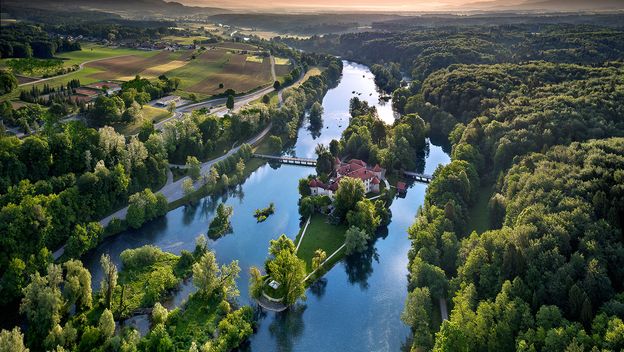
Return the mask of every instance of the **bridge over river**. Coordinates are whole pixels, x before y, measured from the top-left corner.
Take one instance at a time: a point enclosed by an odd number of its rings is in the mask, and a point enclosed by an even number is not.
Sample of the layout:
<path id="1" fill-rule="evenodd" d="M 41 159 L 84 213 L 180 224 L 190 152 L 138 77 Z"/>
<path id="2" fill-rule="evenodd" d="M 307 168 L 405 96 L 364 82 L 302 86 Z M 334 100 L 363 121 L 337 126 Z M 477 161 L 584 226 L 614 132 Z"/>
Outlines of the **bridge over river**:
<path id="1" fill-rule="evenodd" d="M 253 154 L 254 157 L 265 159 L 285 164 L 290 164 L 295 165 L 315 167 L 318 162 L 314 159 L 304 158 L 285 156 L 281 156 L 261 154 Z M 414 180 L 418 182 L 426 183 L 430 183 L 432 179 L 432 176 L 426 174 L 408 171 L 403 171 L 403 175 Z"/>
<path id="2" fill-rule="evenodd" d="M 303 158 L 284 156 L 277 156 L 261 154 L 253 154 L 254 157 L 265 159 L 272 161 L 276 161 L 285 164 L 287 164 L 316 167 L 317 161 L 314 159 Z"/>

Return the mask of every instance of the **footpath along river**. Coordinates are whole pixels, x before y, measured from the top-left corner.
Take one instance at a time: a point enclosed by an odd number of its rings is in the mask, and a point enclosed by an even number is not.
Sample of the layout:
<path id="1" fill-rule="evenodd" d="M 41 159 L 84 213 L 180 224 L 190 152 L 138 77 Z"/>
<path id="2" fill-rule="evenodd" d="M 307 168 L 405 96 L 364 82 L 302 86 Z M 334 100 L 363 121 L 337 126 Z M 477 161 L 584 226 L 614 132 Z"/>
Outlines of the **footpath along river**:
<path id="1" fill-rule="evenodd" d="M 415 183 L 408 190 L 406 197 L 395 199 L 391 207 L 393 221 L 389 224 L 387 235 L 378 238 L 367 253 L 359 257 L 342 261 L 307 291 L 307 300 L 282 313 L 267 312 L 260 318 L 257 333 L 252 336 L 247 351 L 399 351 L 409 336 L 409 329 L 399 320 L 407 292 L 407 254 L 410 244 L 407 233 L 419 207 L 423 204 L 426 185 Z M 261 267 L 267 256 L 268 242 L 283 233 L 294 239 L 300 227 L 300 219 L 297 208 L 299 179 L 313 173 L 315 169 L 299 166 L 283 165 L 276 168 L 266 164 L 253 173 L 244 183 L 226 195 L 204 198 L 196 206 L 179 208 L 135 231 L 127 231 L 104 241 L 99 247 L 84 258 L 85 265 L 91 270 L 94 285 L 98 287 L 102 276 L 99 260 L 101 254 L 106 253 L 120 266 L 119 254 L 126 249 L 151 244 L 178 255 L 182 249 L 193 250 L 195 237 L 205 232 L 219 202 L 224 202 L 234 208 L 232 220 L 233 233 L 209 243 L 221 264 L 237 259 L 242 270 L 238 283 L 241 294 L 239 300 L 241 304 L 251 304 L 248 294 L 248 268 L 253 265 Z M 395 117 L 390 102 L 380 102 L 372 75 L 366 66 L 344 61 L 343 75 L 338 85 L 330 89 L 323 100 L 324 114 L 324 126 L 318 131 L 311 131 L 307 122 L 300 129 L 296 145 L 286 153 L 302 157 L 313 157 L 315 145 L 337 139 L 349 123 L 349 99 L 355 96 L 377 107 L 380 116 L 386 123 L 392 123 Z M 449 156 L 441 148 L 430 143 L 422 171 L 430 175 L 438 165 L 449 162 Z M 195 289 L 189 280 L 166 305 L 171 308 L 179 305 Z M 277 211 L 263 223 L 257 223 L 253 215 L 255 209 L 265 207 L 273 201 Z M 147 329 L 147 319 L 140 317 L 134 321 L 141 330 Z"/>

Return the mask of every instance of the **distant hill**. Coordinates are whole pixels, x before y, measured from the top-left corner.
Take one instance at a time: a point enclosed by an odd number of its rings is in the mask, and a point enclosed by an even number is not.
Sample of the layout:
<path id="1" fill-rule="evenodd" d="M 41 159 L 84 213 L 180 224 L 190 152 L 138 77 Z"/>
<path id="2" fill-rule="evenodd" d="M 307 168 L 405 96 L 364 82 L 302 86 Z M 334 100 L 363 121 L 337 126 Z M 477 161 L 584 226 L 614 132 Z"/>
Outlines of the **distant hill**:
<path id="1" fill-rule="evenodd" d="M 463 8 L 476 10 L 519 11 L 587 11 L 624 10 L 624 0 L 518 0 L 514 1 L 500 0 L 486 0 L 473 2 L 462 6 Z"/>
<path id="2" fill-rule="evenodd" d="M 3 5 L 21 8 L 32 8 L 47 9 L 61 11 L 86 10 L 99 11 L 117 13 L 129 13 L 141 16 L 157 15 L 176 16 L 198 14 L 205 14 L 210 15 L 228 13 L 229 10 L 219 8 L 205 7 L 190 7 L 177 2 L 168 2 L 161 0 L 32 0 L 28 1 L 18 0 L 2 0 Z"/>

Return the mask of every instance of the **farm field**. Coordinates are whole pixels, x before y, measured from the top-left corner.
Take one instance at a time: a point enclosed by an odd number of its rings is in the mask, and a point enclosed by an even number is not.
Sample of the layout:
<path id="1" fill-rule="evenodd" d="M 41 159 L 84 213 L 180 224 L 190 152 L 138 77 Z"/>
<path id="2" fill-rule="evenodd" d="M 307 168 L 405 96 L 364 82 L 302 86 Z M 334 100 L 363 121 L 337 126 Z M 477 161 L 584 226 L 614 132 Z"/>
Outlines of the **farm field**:
<path id="1" fill-rule="evenodd" d="M 194 43 L 196 41 L 202 41 L 210 39 L 209 37 L 205 36 L 198 35 L 196 36 L 190 36 L 186 37 L 182 36 L 169 36 L 163 37 L 163 40 L 168 41 L 169 41 L 182 45 L 190 45 Z"/>
<path id="2" fill-rule="evenodd" d="M 164 51 L 154 52 L 155 54 L 147 57 L 136 55 L 112 58 L 87 64 L 86 67 L 98 69 L 102 72 L 92 75 L 99 80 L 120 80 L 124 81 L 133 79 L 137 75 L 148 78 L 154 78 L 175 68 L 180 67 L 187 63 L 187 59 L 191 56 L 192 52 L 187 50 L 175 52 Z"/>
<path id="3" fill-rule="evenodd" d="M 248 92 L 261 86 L 267 85 L 272 83 L 270 58 L 246 54 L 239 54 L 232 50 L 248 50 L 256 47 L 240 43 L 223 43 L 223 45 L 233 45 L 237 48 L 218 48 L 205 51 L 192 60 L 193 50 L 185 50 L 173 52 L 165 51 L 141 51 L 129 49 L 116 49 L 84 46 L 83 52 L 76 52 L 68 53 L 66 62 L 75 63 L 95 60 L 99 61 L 86 63 L 81 70 L 36 84 L 38 86 L 45 84 L 54 87 L 64 85 L 71 80 L 78 78 L 83 85 L 103 80 L 124 81 L 133 79 L 137 75 L 151 79 L 163 74 L 181 79 L 180 94 L 186 97 L 193 93 L 200 99 L 204 99 L 216 94 L 222 93 L 227 89 L 232 89 L 238 93 Z M 15 100 L 19 95 L 20 88 L 10 94 L 0 97 L 3 100 Z M 283 71 L 280 67 L 288 68 L 288 65 L 275 65 L 278 71 Z M 20 89 L 30 89 L 30 86 L 25 86 Z M 28 79 L 23 77 L 24 82 Z"/>
<path id="4" fill-rule="evenodd" d="M 249 91 L 272 82 L 271 67 L 269 58 L 264 58 L 260 63 L 259 60 L 248 61 L 248 56 L 243 54 L 237 54 L 221 49 L 208 50 L 187 64 L 166 74 L 171 77 L 177 77 L 181 79 L 179 90 L 183 96 L 194 93 L 201 99 L 217 94 L 223 93 L 227 89 L 232 89 L 238 93 Z M 219 88 L 222 82 L 223 87 Z"/>
<path id="5" fill-rule="evenodd" d="M 275 72 L 277 77 L 283 78 L 283 76 L 285 76 L 289 74 L 292 69 L 292 66 L 290 65 L 290 61 L 291 60 L 282 58 L 276 57 L 275 58 Z M 279 80 L 283 82 L 283 79 Z"/>

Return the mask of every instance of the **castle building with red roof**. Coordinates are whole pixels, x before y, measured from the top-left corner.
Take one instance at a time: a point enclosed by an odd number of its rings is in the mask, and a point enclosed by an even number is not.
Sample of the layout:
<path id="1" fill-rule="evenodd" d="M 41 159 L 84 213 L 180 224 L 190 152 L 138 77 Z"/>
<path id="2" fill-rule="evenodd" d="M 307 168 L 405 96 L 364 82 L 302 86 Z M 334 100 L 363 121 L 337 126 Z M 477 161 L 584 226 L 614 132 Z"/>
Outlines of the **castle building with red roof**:
<path id="1" fill-rule="evenodd" d="M 357 159 L 351 159 L 348 163 L 340 162 L 336 162 L 334 173 L 336 175 L 326 184 L 317 179 L 310 180 L 309 184 L 312 195 L 326 195 L 333 199 L 334 194 L 337 189 L 341 178 L 346 177 L 358 178 L 363 181 L 366 193 L 380 193 L 380 183 L 385 177 L 385 169 L 381 168 L 378 164 L 373 167 L 369 167 L 364 161 Z"/>

